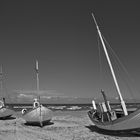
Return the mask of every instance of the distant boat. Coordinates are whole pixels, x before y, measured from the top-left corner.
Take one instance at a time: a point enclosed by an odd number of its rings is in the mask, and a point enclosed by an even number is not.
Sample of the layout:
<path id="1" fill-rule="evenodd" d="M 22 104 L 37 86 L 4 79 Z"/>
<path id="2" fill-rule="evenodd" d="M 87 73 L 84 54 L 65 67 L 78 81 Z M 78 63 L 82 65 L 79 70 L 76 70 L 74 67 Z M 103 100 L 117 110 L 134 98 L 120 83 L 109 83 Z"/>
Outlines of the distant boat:
<path id="1" fill-rule="evenodd" d="M 6 107 L 5 98 L 3 97 L 1 97 L 0 102 L 0 119 L 7 119 L 11 117 L 14 113 L 14 111 L 7 106 Z M 1 93 L 0 94 L 2 94 L 3 90 L 3 76 L 2 65 L 0 68 L 0 89 Z"/>
<path id="2" fill-rule="evenodd" d="M 97 108 L 94 100 L 92 101 L 93 107 L 88 113 L 89 117 L 94 124 L 99 128 L 104 130 L 115 131 L 115 132 L 120 131 L 132 131 L 139 130 L 140 132 L 140 109 L 133 110 L 129 111 L 126 107 L 126 105 L 124 101 L 120 90 L 119 85 L 116 78 L 113 67 L 112 66 L 111 61 L 106 48 L 105 41 L 99 28 L 95 19 L 94 15 L 92 13 L 92 16 L 94 20 L 102 45 L 107 61 L 109 65 L 112 76 L 116 87 L 119 99 L 121 105 L 122 111 L 112 110 L 109 104 L 109 100 L 108 102 L 104 91 L 103 90 L 101 91 L 104 99 L 104 102 L 99 104 L 99 106 L 101 107 Z"/>
<path id="3" fill-rule="evenodd" d="M 34 99 L 33 108 L 30 110 L 29 111 L 25 109 L 22 110 L 22 115 L 23 113 L 22 118 L 27 122 L 25 123 L 32 124 L 38 124 L 42 127 L 44 123 L 49 123 L 51 121 L 52 117 L 52 111 L 46 107 L 43 106 L 40 102 L 39 87 L 39 78 L 38 65 L 38 61 L 36 61 L 36 68 L 37 84 L 37 88 L 38 98 L 36 98 Z"/>

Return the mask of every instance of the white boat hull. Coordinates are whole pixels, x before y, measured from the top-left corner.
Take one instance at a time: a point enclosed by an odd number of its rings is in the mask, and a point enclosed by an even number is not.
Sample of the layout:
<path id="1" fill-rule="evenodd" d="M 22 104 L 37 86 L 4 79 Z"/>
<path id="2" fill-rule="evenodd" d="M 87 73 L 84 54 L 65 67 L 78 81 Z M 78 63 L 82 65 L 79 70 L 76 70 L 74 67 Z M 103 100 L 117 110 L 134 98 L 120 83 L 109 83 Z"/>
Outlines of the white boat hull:
<path id="1" fill-rule="evenodd" d="M 126 116 L 124 116 L 113 121 L 107 122 L 95 121 L 97 120 L 93 119 L 92 115 L 89 110 L 88 114 L 89 116 L 89 117 L 94 124 L 99 128 L 101 129 L 115 131 L 120 131 L 137 130 L 139 129 L 140 131 L 140 109 L 138 109 L 138 110 Z"/>
<path id="2" fill-rule="evenodd" d="M 0 109 L 0 118 L 4 118 L 12 116 L 14 113 L 14 111 L 5 107 L 4 107 Z"/>
<path id="3" fill-rule="evenodd" d="M 28 123 L 41 123 L 49 121 L 48 122 L 52 119 L 52 111 L 49 109 L 41 105 L 40 107 L 39 105 L 39 107 L 32 110 L 24 114 L 23 114 L 22 118 Z"/>

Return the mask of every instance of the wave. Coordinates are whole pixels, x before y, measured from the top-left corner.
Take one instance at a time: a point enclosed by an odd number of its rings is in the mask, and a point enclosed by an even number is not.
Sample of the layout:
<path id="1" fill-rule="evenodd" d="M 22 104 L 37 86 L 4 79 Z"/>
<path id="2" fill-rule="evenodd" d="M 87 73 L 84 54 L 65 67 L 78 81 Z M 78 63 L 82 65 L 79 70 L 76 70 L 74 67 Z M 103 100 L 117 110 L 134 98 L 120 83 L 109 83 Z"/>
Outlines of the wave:
<path id="1" fill-rule="evenodd" d="M 43 105 L 50 109 L 55 111 L 56 110 L 63 110 L 61 111 L 65 110 L 66 112 L 66 110 L 70 111 L 81 110 L 88 110 L 92 107 L 88 105 Z M 24 109 L 22 108 L 26 108 L 29 109 L 33 107 L 32 105 L 14 105 L 13 108 L 15 110 L 19 110 L 17 111 Z"/>

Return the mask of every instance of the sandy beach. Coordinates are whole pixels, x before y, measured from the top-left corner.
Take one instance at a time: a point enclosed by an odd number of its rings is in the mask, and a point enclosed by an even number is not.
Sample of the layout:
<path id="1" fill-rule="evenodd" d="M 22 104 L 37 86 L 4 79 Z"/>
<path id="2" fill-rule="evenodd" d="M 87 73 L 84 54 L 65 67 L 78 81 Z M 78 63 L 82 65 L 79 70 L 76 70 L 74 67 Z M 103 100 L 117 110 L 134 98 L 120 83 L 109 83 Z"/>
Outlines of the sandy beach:
<path id="1" fill-rule="evenodd" d="M 98 130 L 96 128 L 92 123 L 88 117 L 87 115 L 87 111 L 54 111 L 54 116 L 51 123 L 46 125 L 42 128 L 38 126 L 33 126 L 25 124 L 25 121 L 20 117 L 19 117 L 15 119 L 4 120 L 0 120 L 0 126 L 1 124 L 0 131 L 0 140 L 138 140 L 140 139 L 140 135 L 139 135 L 120 134 L 120 136 L 111 134 L 105 135 L 105 133 Z"/>

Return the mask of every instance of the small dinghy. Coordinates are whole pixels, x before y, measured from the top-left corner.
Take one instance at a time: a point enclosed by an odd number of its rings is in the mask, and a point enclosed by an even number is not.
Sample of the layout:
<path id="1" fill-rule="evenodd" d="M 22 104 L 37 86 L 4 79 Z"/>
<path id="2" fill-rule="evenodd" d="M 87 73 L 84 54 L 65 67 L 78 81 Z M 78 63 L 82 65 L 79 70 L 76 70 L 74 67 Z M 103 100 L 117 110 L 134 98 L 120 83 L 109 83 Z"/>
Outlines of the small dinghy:
<path id="1" fill-rule="evenodd" d="M 39 97 L 34 99 L 33 108 L 31 110 L 23 109 L 22 111 L 22 115 L 23 113 L 22 117 L 26 122 L 28 124 L 34 125 L 38 125 L 38 123 L 41 127 L 45 124 L 49 123 L 51 121 L 53 114 L 53 112 L 49 109 L 41 104 L 40 103 L 40 97 L 41 96 L 37 96 Z M 38 61 L 36 61 L 36 67 L 37 83 L 37 89 L 38 95 L 39 95 L 39 78 L 38 65 Z"/>

